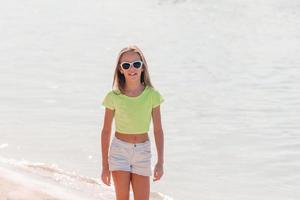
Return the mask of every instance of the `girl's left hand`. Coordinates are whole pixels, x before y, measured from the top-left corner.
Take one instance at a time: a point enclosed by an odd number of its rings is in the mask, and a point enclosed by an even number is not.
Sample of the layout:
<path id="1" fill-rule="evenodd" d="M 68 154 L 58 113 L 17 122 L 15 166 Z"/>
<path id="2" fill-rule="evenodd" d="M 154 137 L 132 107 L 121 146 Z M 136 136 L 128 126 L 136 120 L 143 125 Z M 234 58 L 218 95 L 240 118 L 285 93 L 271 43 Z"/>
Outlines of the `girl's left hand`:
<path id="1" fill-rule="evenodd" d="M 160 179 L 163 175 L 164 171 L 163 173 L 163 164 L 156 163 L 158 164 L 155 165 L 154 172 L 154 177 L 153 181 L 155 181 L 160 180 Z"/>

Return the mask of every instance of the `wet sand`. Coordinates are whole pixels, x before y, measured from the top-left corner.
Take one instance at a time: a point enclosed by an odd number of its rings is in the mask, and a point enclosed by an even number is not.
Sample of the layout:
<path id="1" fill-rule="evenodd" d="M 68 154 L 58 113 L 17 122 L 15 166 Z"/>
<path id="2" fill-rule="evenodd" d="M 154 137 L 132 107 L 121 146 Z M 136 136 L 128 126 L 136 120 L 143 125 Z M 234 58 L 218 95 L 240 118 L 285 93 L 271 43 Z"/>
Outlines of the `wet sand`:
<path id="1" fill-rule="evenodd" d="M 0 199 L 3 200 L 59 200 L 59 199 L 49 195 L 44 192 L 38 190 L 27 186 L 25 186 L 4 176 L 0 173 Z"/>
<path id="2" fill-rule="evenodd" d="M 23 172 L 19 169 L 13 167 L 9 168 L 0 166 L 0 199 L 3 200 L 62 200 L 62 198 L 57 198 L 63 196 L 58 196 L 59 192 L 58 190 L 53 190 L 52 185 L 48 185 L 41 180 L 39 180 L 31 174 Z"/>

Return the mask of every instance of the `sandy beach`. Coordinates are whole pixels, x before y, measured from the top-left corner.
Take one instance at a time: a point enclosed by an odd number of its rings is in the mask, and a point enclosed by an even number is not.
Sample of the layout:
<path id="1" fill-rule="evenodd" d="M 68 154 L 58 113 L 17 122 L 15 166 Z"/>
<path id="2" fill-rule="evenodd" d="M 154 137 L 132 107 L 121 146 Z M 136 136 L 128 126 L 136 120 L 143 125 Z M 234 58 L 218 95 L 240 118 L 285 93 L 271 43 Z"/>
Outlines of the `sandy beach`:
<path id="1" fill-rule="evenodd" d="M 52 180 L 36 172 L 30 172 L 19 166 L 0 166 L 0 199 L 3 200 L 70 200 L 89 199 L 84 196 L 80 195 L 76 190 L 66 187 L 58 183 L 53 182 L 53 178 Z"/>
<path id="2" fill-rule="evenodd" d="M 37 188 L 33 188 L 26 186 L 22 185 L 22 184 L 10 179 L 5 176 L 4 177 L 2 172 L 0 172 L 0 199 L 3 200 L 30 200 L 58 200 L 58 198 L 53 197 L 46 193 L 38 190 Z"/>

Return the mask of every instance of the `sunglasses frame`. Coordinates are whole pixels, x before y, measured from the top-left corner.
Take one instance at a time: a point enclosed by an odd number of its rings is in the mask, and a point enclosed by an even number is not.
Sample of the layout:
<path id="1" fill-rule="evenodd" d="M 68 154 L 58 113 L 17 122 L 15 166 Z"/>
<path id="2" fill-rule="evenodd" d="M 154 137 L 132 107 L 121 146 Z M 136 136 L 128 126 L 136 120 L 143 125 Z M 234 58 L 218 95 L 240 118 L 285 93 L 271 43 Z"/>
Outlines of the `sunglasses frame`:
<path id="1" fill-rule="evenodd" d="M 140 60 L 136 60 L 132 62 L 125 62 L 127 61 L 120 63 L 120 65 L 123 70 L 127 70 L 132 66 L 136 69 L 138 69 L 142 67 L 143 66 L 143 62 Z M 127 69 L 123 68 L 123 66 L 121 66 L 125 63 L 130 64 L 129 68 Z M 138 68 L 133 65 L 133 63 L 135 63 L 136 62 L 140 62 L 141 64 L 139 68 L 138 66 Z"/>

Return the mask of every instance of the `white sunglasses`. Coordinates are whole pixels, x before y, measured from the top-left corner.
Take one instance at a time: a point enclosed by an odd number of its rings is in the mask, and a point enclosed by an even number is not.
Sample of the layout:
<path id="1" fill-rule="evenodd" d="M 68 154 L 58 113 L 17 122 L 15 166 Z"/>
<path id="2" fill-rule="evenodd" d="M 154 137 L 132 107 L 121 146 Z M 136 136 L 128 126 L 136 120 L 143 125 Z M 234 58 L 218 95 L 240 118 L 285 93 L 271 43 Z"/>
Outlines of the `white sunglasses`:
<path id="1" fill-rule="evenodd" d="M 141 67 L 143 64 L 143 62 L 139 60 L 135 60 L 137 61 L 129 62 L 123 62 L 119 65 L 125 70 L 129 69 L 131 65 L 137 69 Z"/>

